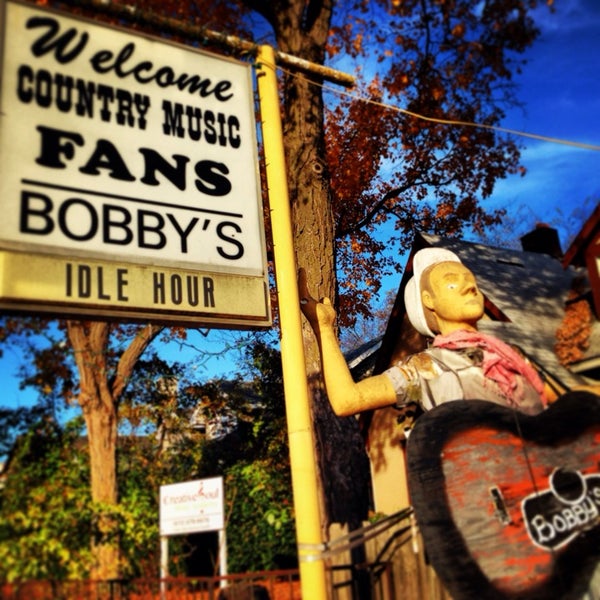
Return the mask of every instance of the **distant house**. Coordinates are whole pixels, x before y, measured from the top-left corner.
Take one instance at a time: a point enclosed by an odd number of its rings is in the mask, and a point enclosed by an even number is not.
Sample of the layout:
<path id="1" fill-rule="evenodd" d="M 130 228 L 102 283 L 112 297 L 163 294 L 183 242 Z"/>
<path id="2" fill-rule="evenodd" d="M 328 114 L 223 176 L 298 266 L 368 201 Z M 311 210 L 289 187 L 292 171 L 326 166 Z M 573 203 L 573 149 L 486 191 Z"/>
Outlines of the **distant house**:
<path id="1" fill-rule="evenodd" d="M 600 319 L 600 203 L 584 224 L 581 230 L 567 249 L 562 259 L 562 263 L 565 268 L 577 267 L 585 278 L 585 283 L 579 297 L 586 300 L 592 308 L 594 316 L 589 339 L 589 347 L 580 360 L 576 361 L 569 365 L 570 370 L 576 373 L 596 379 L 600 379 L 600 328 L 598 319 Z M 573 302 L 578 299 L 574 297 Z"/>
<path id="2" fill-rule="evenodd" d="M 556 231 L 542 225 L 522 239 L 524 251 L 504 249 L 426 234 L 417 234 L 400 283 L 396 300 L 383 339 L 374 346 L 370 360 L 372 368 L 367 374 L 381 372 L 400 359 L 425 348 L 427 341 L 409 324 L 404 303 L 404 289 L 412 274 L 412 258 L 417 251 L 426 247 L 446 248 L 456 253 L 476 277 L 485 298 L 485 316 L 479 323 L 479 329 L 518 346 L 554 381 L 568 387 L 593 382 L 590 376 L 596 374 L 600 359 L 600 327 L 596 316 L 590 327 L 589 346 L 586 352 L 588 369 L 580 368 L 581 364 L 563 365 L 556 353 L 557 331 L 565 319 L 566 308 L 573 299 L 574 286 L 585 294 L 592 285 L 600 301 L 600 280 L 598 273 L 600 254 L 598 219 L 600 212 L 595 210 L 593 227 L 589 223 L 589 233 L 577 238 L 577 245 L 563 256 Z M 405 477 L 404 448 L 405 438 L 403 428 L 398 425 L 398 411 L 392 407 L 364 414 L 360 417 L 366 434 L 372 472 L 374 508 L 378 512 L 390 514 L 410 505 Z"/>
<path id="3" fill-rule="evenodd" d="M 190 427 L 195 430 L 205 435 L 206 439 L 210 441 L 219 440 L 223 439 L 235 431 L 239 424 L 239 420 L 235 412 L 226 405 L 222 406 L 216 411 L 201 400 L 198 405 L 193 411 L 190 420 Z M 227 400 L 227 394 L 224 394 L 224 399 Z"/>

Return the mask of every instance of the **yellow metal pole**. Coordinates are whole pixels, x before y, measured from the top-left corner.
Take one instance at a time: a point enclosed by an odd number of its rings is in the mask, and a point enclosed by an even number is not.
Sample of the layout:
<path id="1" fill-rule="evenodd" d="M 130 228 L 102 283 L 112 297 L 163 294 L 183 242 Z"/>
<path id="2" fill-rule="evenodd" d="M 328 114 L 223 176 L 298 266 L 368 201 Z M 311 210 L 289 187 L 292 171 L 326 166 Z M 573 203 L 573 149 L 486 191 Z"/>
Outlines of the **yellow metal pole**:
<path id="1" fill-rule="evenodd" d="M 259 50 L 258 61 L 261 68 L 258 79 L 266 173 L 270 205 L 275 267 L 281 334 L 281 350 L 296 524 L 302 597 L 306 600 L 324 600 L 328 597 L 324 562 L 319 553 L 322 543 L 322 539 L 313 434 L 302 335 L 296 264 L 293 244 L 291 216 L 276 73 L 274 49 L 264 44 Z"/>

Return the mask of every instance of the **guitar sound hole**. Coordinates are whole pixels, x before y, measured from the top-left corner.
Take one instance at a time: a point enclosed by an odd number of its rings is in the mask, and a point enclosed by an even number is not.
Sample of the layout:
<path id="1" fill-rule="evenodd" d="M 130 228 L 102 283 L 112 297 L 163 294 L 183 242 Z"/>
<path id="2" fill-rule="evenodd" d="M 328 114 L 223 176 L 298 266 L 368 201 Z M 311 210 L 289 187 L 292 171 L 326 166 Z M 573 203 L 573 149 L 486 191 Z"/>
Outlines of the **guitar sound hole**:
<path id="1" fill-rule="evenodd" d="M 564 502 L 571 503 L 575 503 L 579 501 L 585 496 L 586 490 L 585 482 L 579 473 L 575 471 L 562 468 L 557 468 L 551 476 L 551 485 L 556 497 Z"/>

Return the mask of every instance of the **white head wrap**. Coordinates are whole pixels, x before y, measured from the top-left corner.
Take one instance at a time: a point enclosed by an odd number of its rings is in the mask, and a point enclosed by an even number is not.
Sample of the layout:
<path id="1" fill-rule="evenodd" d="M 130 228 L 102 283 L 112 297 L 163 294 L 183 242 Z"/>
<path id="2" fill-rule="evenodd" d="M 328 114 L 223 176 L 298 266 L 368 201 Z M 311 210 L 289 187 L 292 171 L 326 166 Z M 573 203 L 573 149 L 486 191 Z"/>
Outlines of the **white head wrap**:
<path id="1" fill-rule="evenodd" d="M 413 326 L 418 332 L 427 337 L 435 337 L 435 335 L 428 326 L 421 298 L 421 276 L 424 270 L 433 265 L 445 262 L 461 262 L 458 256 L 451 251 L 441 248 L 426 248 L 417 252 L 413 259 L 413 276 L 409 281 L 405 289 L 405 305 L 408 317 Z"/>

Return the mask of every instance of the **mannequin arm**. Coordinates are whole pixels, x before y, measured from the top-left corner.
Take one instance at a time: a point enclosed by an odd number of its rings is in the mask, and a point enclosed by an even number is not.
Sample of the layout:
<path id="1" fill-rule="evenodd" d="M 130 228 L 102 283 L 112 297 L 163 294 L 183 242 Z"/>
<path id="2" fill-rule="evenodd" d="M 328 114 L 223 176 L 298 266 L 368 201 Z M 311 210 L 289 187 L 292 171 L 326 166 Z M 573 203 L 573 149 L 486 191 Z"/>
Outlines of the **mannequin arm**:
<path id="1" fill-rule="evenodd" d="M 340 348 L 335 334 L 334 325 L 336 315 L 330 301 L 326 298 L 319 302 L 312 297 L 307 288 L 305 272 L 301 269 L 299 275 L 299 290 L 302 311 L 309 322 L 317 339 L 320 352 L 323 378 L 330 403 L 335 413 L 340 416 L 345 416 L 364 411 L 394 404 L 396 400 L 396 395 L 390 379 L 384 375 L 373 376 L 358 382 L 354 381 Z"/>

